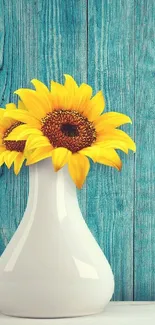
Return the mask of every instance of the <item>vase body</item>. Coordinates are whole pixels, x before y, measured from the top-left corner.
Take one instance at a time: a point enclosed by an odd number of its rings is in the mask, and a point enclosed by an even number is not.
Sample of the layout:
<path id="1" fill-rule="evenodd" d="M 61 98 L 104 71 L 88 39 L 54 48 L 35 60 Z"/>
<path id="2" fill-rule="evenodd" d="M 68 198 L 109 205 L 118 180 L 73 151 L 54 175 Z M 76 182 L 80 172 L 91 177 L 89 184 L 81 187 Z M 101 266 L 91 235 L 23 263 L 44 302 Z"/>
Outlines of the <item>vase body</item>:
<path id="1" fill-rule="evenodd" d="M 75 186 L 71 180 L 66 167 L 55 173 L 50 159 L 46 159 L 30 167 L 29 196 L 26 210 L 19 226 L 4 252 L 0 258 L 0 312 L 12 316 L 39 318 L 52 318 L 82 316 L 101 312 L 112 296 L 114 288 L 114 281 L 112 272 L 109 264 L 100 248 L 89 230 L 81 214 L 77 198 Z"/>

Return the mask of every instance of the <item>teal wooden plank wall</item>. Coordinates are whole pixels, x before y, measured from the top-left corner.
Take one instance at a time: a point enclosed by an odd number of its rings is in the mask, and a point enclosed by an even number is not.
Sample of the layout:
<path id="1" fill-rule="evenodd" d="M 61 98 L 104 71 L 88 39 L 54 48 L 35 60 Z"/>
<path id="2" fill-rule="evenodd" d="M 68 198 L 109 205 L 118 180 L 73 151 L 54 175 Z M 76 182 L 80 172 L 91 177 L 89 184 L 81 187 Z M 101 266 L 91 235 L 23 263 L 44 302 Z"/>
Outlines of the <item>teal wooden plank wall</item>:
<path id="1" fill-rule="evenodd" d="M 124 163 L 123 169 L 121 173 L 104 166 L 92 165 L 86 184 L 78 194 L 81 208 L 84 216 L 92 232 L 103 249 L 112 267 L 115 277 L 116 285 L 113 300 L 155 300 L 155 149 L 155 45 L 155 0 L 45 0 L 0 0 L 0 104 L 2 108 L 8 101 L 17 99 L 11 95 L 15 89 L 22 86 L 28 86 L 31 79 L 37 77 L 48 85 L 50 79 L 63 81 L 63 73 L 68 73 L 74 76 L 78 82 L 87 81 L 96 90 L 103 89 L 106 97 L 106 111 L 115 110 L 128 114 L 133 120 L 133 126 L 124 127 L 135 138 L 137 145 L 137 152 L 135 157 L 131 152 L 128 157 L 121 155 Z M 20 221 L 26 205 L 28 192 L 28 169 L 23 168 L 20 176 L 14 177 L 13 170 L 9 171 L 4 166 L 0 171 L 0 255 L 15 231 Z"/>

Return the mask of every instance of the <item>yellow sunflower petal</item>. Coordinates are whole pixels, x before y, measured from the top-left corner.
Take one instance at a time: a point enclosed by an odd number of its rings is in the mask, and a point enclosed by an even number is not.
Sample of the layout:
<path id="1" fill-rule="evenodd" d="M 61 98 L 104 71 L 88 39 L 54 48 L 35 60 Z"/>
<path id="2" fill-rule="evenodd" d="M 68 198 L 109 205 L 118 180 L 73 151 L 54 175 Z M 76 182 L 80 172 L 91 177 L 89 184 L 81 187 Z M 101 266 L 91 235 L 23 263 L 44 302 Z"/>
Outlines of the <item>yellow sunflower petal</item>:
<path id="1" fill-rule="evenodd" d="M 0 152 L 0 168 L 4 163 L 4 158 L 6 150 L 2 152 Z"/>
<path id="2" fill-rule="evenodd" d="M 94 122 L 96 131 L 98 132 L 103 130 L 108 127 L 113 127 L 115 128 L 127 123 L 132 123 L 131 119 L 127 115 L 115 112 L 109 112 L 107 113 L 106 113 L 101 116 Z"/>
<path id="3" fill-rule="evenodd" d="M 34 80 L 31 80 L 31 83 L 35 86 L 36 90 L 38 93 L 38 94 L 42 96 L 42 100 L 44 100 L 44 107 L 46 111 L 47 114 L 48 112 L 52 111 L 51 100 L 51 95 L 49 90 L 45 84 L 40 81 L 36 79 L 32 79 Z"/>
<path id="4" fill-rule="evenodd" d="M 45 94 L 48 98 L 48 96 L 50 92 L 46 85 L 37 79 L 32 79 L 31 82 L 35 87 L 37 92 L 43 95 L 44 96 Z"/>
<path id="5" fill-rule="evenodd" d="M 0 154 L 5 151 L 6 151 L 6 149 L 4 145 L 0 145 Z"/>
<path id="6" fill-rule="evenodd" d="M 4 157 L 4 161 L 8 169 L 11 167 L 9 161 L 9 157 L 11 153 L 11 151 L 6 151 Z"/>
<path id="7" fill-rule="evenodd" d="M 41 127 L 41 122 L 34 117 L 32 116 L 31 115 L 28 111 L 25 110 L 25 111 L 21 109 L 15 109 L 17 110 L 6 111 L 5 116 L 6 117 L 13 118 L 18 121 L 29 124 L 29 125 L 40 129 Z"/>
<path id="8" fill-rule="evenodd" d="M 20 125 L 16 127 L 11 131 L 7 137 L 5 137 L 5 140 L 17 140 L 18 136 L 24 131 L 30 129 L 31 131 L 31 129 L 27 124 L 24 124 Z"/>
<path id="9" fill-rule="evenodd" d="M 75 109 L 75 96 L 77 92 L 78 88 L 78 86 L 74 79 L 74 78 L 67 74 L 64 74 L 65 78 L 65 82 L 64 86 L 67 91 L 68 96 L 67 96 L 66 100 L 66 104 L 64 108 L 67 109 Z"/>
<path id="10" fill-rule="evenodd" d="M 8 103 L 10 104 L 6 104 L 6 110 L 12 110 L 16 109 L 16 105 L 13 103 Z"/>
<path id="11" fill-rule="evenodd" d="M 5 131 L 5 129 L 0 123 L 0 137 L 2 137 Z"/>
<path id="12" fill-rule="evenodd" d="M 89 106 L 88 117 L 89 121 L 94 121 L 100 116 L 103 111 L 105 107 L 105 101 L 102 91 L 99 91 L 91 100 Z"/>
<path id="13" fill-rule="evenodd" d="M 5 109 L 4 108 L 0 108 L 0 119 L 3 118 L 4 112 L 5 114 Z"/>
<path id="14" fill-rule="evenodd" d="M 76 92 L 73 103 L 73 108 L 78 110 L 79 112 L 85 114 L 83 115 L 87 116 L 88 108 L 89 110 L 90 99 L 92 95 L 92 88 L 88 85 L 84 83 L 82 83 Z"/>
<path id="15" fill-rule="evenodd" d="M 39 130 L 35 128 L 29 128 L 25 130 L 21 132 L 20 132 L 16 139 L 17 141 L 20 140 L 26 140 L 27 138 L 30 134 L 36 136 L 42 135 L 42 132 Z M 10 135 L 11 137 L 11 132 Z"/>
<path id="16" fill-rule="evenodd" d="M 3 120 L 3 124 L 5 127 L 5 129 L 10 127 L 14 122 L 15 124 L 15 119 L 13 118 L 7 118 L 5 115 L 8 111 L 9 112 L 13 110 L 17 110 L 17 108 L 15 104 L 13 103 L 8 103 L 7 105 L 6 103 L 6 108 L 4 114 L 4 116 L 2 116 L 6 118 L 4 119 Z"/>
<path id="17" fill-rule="evenodd" d="M 29 155 L 27 159 L 26 165 L 30 165 L 40 161 L 41 160 L 43 160 L 44 159 L 52 156 L 52 151 L 51 147 L 47 146 L 48 147 L 38 148 L 33 152 L 30 154 Z"/>
<path id="18" fill-rule="evenodd" d="M 64 74 L 65 78 L 65 83 L 64 85 L 65 87 L 71 95 L 72 96 L 73 94 L 74 96 L 78 88 L 78 86 L 76 82 L 73 77 L 67 74 Z"/>
<path id="19" fill-rule="evenodd" d="M 35 136 L 34 138 L 34 135 L 30 135 L 32 136 L 29 136 L 26 142 L 26 146 L 25 148 L 26 150 L 30 150 L 35 149 L 41 147 L 45 147 L 50 146 L 52 149 L 52 147 L 49 141 L 46 137 L 42 135 L 43 136 Z"/>
<path id="20" fill-rule="evenodd" d="M 64 85 L 58 83 L 53 81 L 51 81 L 51 97 L 52 105 L 54 108 L 55 109 L 69 109 L 69 97 L 70 95 L 67 90 L 64 86 Z"/>
<path id="21" fill-rule="evenodd" d="M 3 157 L 5 165 L 6 163 L 7 168 L 9 168 L 8 165 L 8 157 L 10 153 L 10 151 L 9 150 L 5 150 L 5 152 L 3 152 Z"/>
<path id="22" fill-rule="evenodd" d="M 31 147 L 26 146 L 26 150 L 35 150 L 33 149 L 48 147 L 50 151 L 52 148 L 53 150 L 53 148 L 50 143 L 45 143 L 47 142 L 43 143 L 45 142 L 37 142 L 33 144 L 32 143 Z"/>
<path id="23" fill-rule="evenodd" d="M 110 130 L 108 134 L 108 132 L 102 132 L 98 133 L 97 140 L 97 142 L 103 142 L 107 140 L 109 141 L 109 143 L 114 140 L 118 142 L 119 145 L 119 141 L 121 143 L 125 142 L 124 143 L 127 147 L 129 149 L 135 152 L 136 150 L 136 146 L 134 142 L 129 135 L 124 132 L 124 131 L 116 129 L 112 130 Z"/>
<path id="24" fill-rule="evenodd" d="M 96 146 L 100 147 L 98 148 L 106 149 L 110 148 L 117 149 L 121 150 L 127 154 L 128 154 L 129 149 L 128 144 L 127 145 L 124 141 L 112 140 L 103 140 L 105 141 L 96 143 Z"/>
<path id="25" fill-rule="evenodd" d="M 31 89 L 26 89 L 22 88 L 24 89 L 18 89 L 18 90 L 14 92 L 20 97 L 22 101 L 28 110 L 33 116 L 34 117 L 40 120 L 44 117 L 46 116 L 46 104 L 44 98 L 39 94 L 35 91 Z"/>
<path id="26" fill-rule="evenodd" d="M 52 152 L 52 159 L 55 171 L 57 171 L 63 167 L 68 161 L 71 155 L 71 151 L 70 151 L 66 148 L 62 148 L 61 147 L 54 149 Z"/>
<path id="27" fill-rule="evenodd" d="M 8 169 L 10 168 L 13 162 L 19 154 L 19 152 L 15 151 L 10 151 L 6 156 L 5 154 L 4 160 L 6 165 Z"/>
<path id="28" fill-rule="evenodd" d="M 79 151 L 80 154 L 87 156 L 90 158 L 95 162 L 96 162 L 96 159 L 100 151 L 100 149 L 99 145 L 94 145 L 90 147 L 87 147 Z"/>
<path id="29" fill-rule="evenodd" d="M 16 151 L 12 151 L 9 157 L 9 161 L 8 161 L 10 168 L 12 165 L 12 164 L 15 160 L 19 154 L 20 153 Z"/>
<path id="30" fill-rule="evenodd" d="M 21 110 L 19 109 L 26 110 L 26 106 L 24 104 L 21 100 L 18 100 L 18 109 Z"/>
<path id="31" fill-rule="evenodd" d="M 65 91 L 66 93 L 66 90 L 64 86 L 64 85 L 61 84 L 52 80 L 51 81 L 51 93 L 54 93 L 58 95 L 60 93 Z"/>
<path id="32" fill-rule="evenodd" d="M 25 157 L 23 153 L 18 153 L 18 154 L 14 161 L 14 171 L 15 175 L 18 175 L 20 171 L 22 166 L 25 159 Z"/>
<path id="33" fill-rule="evenodd" d="M 68 164 L 69 172 L 72 178 L 76 185 L 79 189 L 81 188 L 87 176 L 89 171 L 90 165 L 88 158 L 83 155 L 82 155 L 79 153 L 74 153 L 76 154 L 72 154 L 69 160 Z"/>
<path id="34" fill-rule="evenodd" d="M 5 117 L 5 113 L 6 115 L 7 113 L 6 109 L 5 112 L 3 118 L 0 122 L 0 123 L 3 127 L 3 128 L 5 131 L 4 132 L 11 127 L 14 122 L 15 124 L 15 120 L 7 117 Z M 9 110 L 8 113 L 9 115 Z"/>
<path id="35" fill-rule="evenodd" d="M 114 167 L 118 170 L 121 170 L 122 166 L 122 163 L 120 158 L 116 151 L 113 149 L 100 149 L 100 152 L 96 158 L 96 162 L 109 166 Z"/>

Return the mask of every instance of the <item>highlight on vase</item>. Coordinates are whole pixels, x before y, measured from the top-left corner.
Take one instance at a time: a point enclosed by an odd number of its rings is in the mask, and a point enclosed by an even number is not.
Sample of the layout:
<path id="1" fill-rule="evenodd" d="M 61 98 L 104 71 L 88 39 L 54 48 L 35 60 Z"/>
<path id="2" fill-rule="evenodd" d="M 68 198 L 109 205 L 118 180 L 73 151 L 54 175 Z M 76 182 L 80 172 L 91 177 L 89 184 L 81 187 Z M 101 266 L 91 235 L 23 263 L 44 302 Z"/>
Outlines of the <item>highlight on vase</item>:
<path id="1" fill-rule="evenodd" d="M 105 100 L 101 90 L 92 96 L 93 89 L 87 84 L 83 83 L 79 86 L 73 78 L 69 75 L 65 74 L 65 80 L 64 85 L 52 80 L 50 89 L 37 79 L 31 81 L 35 88 L 34 90 L 26 88 L 19 89 L 15 92 L 20 98 L 18 108 L 13 104 L 8 104 L 5 110 L 1 108 L 0 117 L 0 164 L 5 163 L 9 169 L 14 161 L 15 173 L 19 172 L 23 162 L 26 158 L 26 165 L 30 165 L 38 162 L 50 156 L 56 172 L 66 164 L 68 164 L 69 173 L 77 187 L 81 188 L 88 174 L 90 167 L 89 159 L 92 159 L 94 163 L 98 163 L 114 167 L 121 171 L 122 164 L 121 160 L 116 150 L 121 150 L 127 154 L 129 150 L 136 151 L 136 145 L 128 134 L 117 128 L 126 123 L 132 123 L 130 117 L 121 113 L 115 112 L 110 112 L 104 113 L 105 105 Z"/>

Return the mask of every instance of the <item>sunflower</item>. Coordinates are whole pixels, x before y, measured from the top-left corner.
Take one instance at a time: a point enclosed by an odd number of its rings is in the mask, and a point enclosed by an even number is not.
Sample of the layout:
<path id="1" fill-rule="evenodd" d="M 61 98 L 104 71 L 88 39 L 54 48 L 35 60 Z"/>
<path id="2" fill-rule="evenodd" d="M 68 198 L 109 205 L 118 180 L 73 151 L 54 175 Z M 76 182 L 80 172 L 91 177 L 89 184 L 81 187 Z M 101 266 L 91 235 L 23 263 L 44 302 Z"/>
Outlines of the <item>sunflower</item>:
<path id="1" fill-rule="evenodd" d="M 96 95 L 92 97 L 92 88 L 83 82 L 79 87 L 74 79 L 69 75 L 65 75 L 65 81 L 64 85 L 51 80 L 51 91 L 41 81 L 34 79 L 31 81 L 36 90 L 28 89 L 20 89 L 15 92 L 20 98 L 27 110 L 20 109 L 12 111 L 6 112 L 6 116 L 13 118 L 24 124 L 19 126 L 9 134 L 7 140 L 27 140 L 26 146 L 31 152 L 27 161 L 27 165 L 35 163 L 47 157 L 52 157 L 53 164 L 56 172 L 68 163 L 69 172 L 77 187 L 81 188 L 88 173 L 90 166 L 89 157 L 95 162 L 114 167 L 120 171 L 122 164 L 120 159 L 115 149 L 119 149 L 127 153 L 129 149 L 135 151 L 136 149 L 135 144 L 131 138 L 123 131 L 117 128 L 123 124 L 127 123 L 131 123 L 131 119 L 122 113 L 110 112 L 101 115 L 105 107 L 105 101 L 101 90 Z"/>
<path id="2" fill-rule="evenodd" d="M 21 125 L 23 125 L 23 123 L 11 118 L 5 117 L 5 112 L 9 112 L 17 110 L 16 109 L 16 105 L 12 103 L 6 105 L 6 109 L 0 108 L 0 166 L 1 166 L 5 163 L 8 168 L 10 168 L 14 161 L 14 171 L 16 175 L 18 174 L 20 170 L 25 159 L 25 145 L 26 141 L 10 141 L 6 140 L 7 136 L 11 134 L 11 132 Z M 19 109 L 23 108 L 23 104 L 20 102 L 18 106 L 20 108 Z"/>

